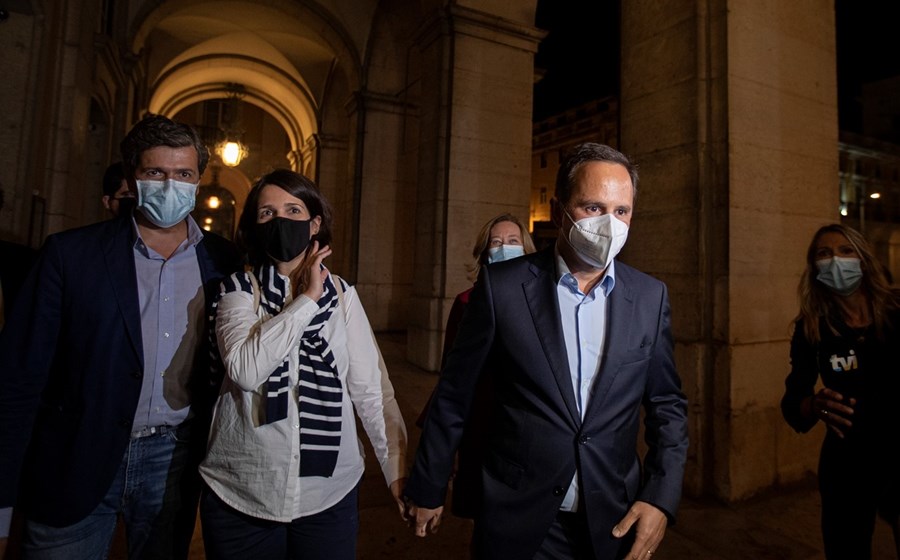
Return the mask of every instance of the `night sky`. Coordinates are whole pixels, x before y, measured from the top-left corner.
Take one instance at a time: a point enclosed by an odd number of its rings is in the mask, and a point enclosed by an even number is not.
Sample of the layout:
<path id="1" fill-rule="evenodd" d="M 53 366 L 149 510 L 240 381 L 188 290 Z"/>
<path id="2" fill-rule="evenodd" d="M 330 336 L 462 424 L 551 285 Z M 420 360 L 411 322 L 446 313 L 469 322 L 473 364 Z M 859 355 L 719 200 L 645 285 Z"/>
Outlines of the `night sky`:
<path id="1" fill-rule="evenodd" d="M 838 62 L 837 67 L 839 86 L 838 91 L 840 129 L 853 132 L 862 133 L 862 108 L 860 96 L 862 84 L 900 75 L 900 3 L 896 0 L 836 0 L 836 22 Z"/>
<path id="2" fill-rule="evenodd" d="M 540 45 L 535 58 L 536 69 L 545 71 L 545 77 L 534 87 L 534 121 L 539 121 L 573 107 L 605 96 L 618 94 L 619 56 L 618 0 L 543 0 L 538 3 L 535 26 L 549 32 Z"/>
<path id="3" fill-rule="evenodd" d="M 550 32 L 541 44 L 535 58 L 536 69 L 545 71 L 545 77 L 536 84 L 534 91 L 534 120 L 539 121 L 578 105 L 605 96 L 618 94 L 619 57 L 618 0 L 541 0 L 537 7 L 536 26 Z M 860 95 L 862 84 L 900 75 L 900 0 L 835 0 L 839 113 L 840 129 L 862 133 L 862 109 Z"/>

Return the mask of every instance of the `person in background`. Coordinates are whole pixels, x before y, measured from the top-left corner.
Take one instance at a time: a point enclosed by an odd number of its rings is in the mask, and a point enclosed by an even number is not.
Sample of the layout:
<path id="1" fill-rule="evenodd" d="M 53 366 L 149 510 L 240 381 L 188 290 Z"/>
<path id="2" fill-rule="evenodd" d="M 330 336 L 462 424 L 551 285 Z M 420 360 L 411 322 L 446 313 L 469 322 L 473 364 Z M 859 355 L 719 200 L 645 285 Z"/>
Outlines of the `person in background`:
<path id="1" fill-rule="evenodd" d="M 866 560 L 872 557 L 872 539 L 878 514 L 891 525 L 900 558 L 900 460 L 893 445 L 900 427 L 895 400 L 900 391 L 897 348 L 900 344 L 900 292 L 889 285 L 884 270 L 860 232 L 839 223 L 822 226 L 814 235 L 806 253 L 806 267 L 798 287 L 800 311 L 795 321 L 790 353 L 791 365 L 781 406 L 784 418 L 797 432 L 806 433 L 821 420 L 827 428 L 819 459 L 818 478 L 822 502 L 821 523 L 826 559 Z"/>
<path id="2" fill-rule="evenodd" d="M 487 221 L 479 232 L 472 253 L 474 261 L 469 270 L 469 279 L 475 282 L 482 266 L 495 262 L 500 262 L 535 252 L 535 245 L 527 228 L 518 218 L 507 212 Z M 466 306 L 474 286 L 458 294 L 455 299 L 447 320 L 442 358 L 442 366 L 453 343 Z"/>
<path id="3" fill-rule="evenodd" d="M 489 413 L 492 388 L 490 376 L 485 374 L 480 380 L 470 415 L 466 422 L 466 428 L 457 453 L 457 463 L 452 485 L 451 511 L 455 516 L 473 519 L 480 505 L 481 497 L 481 458 L 486 442 L 483 428 L 490 419 Z M 477 278 L 481 267 L 496 262 L 500 262 L 535 252 L 535 247 L 531 236 L 524 224 L 512 214 L 504 213 L 493 218 L 484 224 L 477 236 L 472 251 L 474 262 L 469 268 L 469 278 L 474 282 Z M 453 344 L 473 287 L 470 287 L 457 295 L 451 308 L 446 325 L 442 357 L 442 365 L 446 363 L 447 356 Z M 417 420 L 417 426 L 422 427 L 428 408 L 428 403 Z"/>
<path id="4" fill-rule="evenodd" d="M 123 518 L 129 558 L 186 558 L 194 528 L 200 484 L 197 468 L 205 446 L 208 420 L 216 388 L 212 384 L 207 322 L 219 282 L 241 266 L 233 243 L 202 231 L 190 216 L 200 179 L 208 160 L 208 150 L 192 127 L 150 114 L 135 125 L 120 144 L 127 178 L 138 199 L 137 209 L 130 218 L 111 220 L 48 236 L 0 335 L 0 509 L 0 549 L 4 548 L 12 506 L 17 505 L 25 517 L 23 543 L 26 558 L 105 558 L 119 517 Z"/>
<path id="5" fill-rule="evenodd" d="M 36 257 L 36 250 L 26 245 L 9 241 L 0 240 L 0 331 L 2 331 L 6 316 L 9 312 Z M 4 206 L 4 190 L 0 187 L 0 212 Z"/>
<path id="6" fill-rule="evenodd" d="M 122 162 L 116 162 L 108 166 L 104 174 L 102 187 L 103 193 L 101 200 L 105 208 L 113 217 L 117 217 L 121 214 L 125 215 L 129 215 L 136 205 L 135 195 L 130 188 L 125 175 L 125 170 Z"/>
<path id="7" fill-rule="evenodd" d="M 308 177 L 281 168 L 261 177 L 250 191 L 238 224 L 238 240 L 252 269 L 234 274 L 222 283 L 215 321 L 216 345 L 223 359 L 226 374 L 215 410 L 206 457 L 199 470 L 206 484 L 200 508 L 206 554 L 209 559 L 286 558 L 355 560 L 358 525 L 358 490 L 364 467 L 363 449 L 357 434 L 357 415 L 369 438 L 386 481 L 402 515 L 404 506 L 400 498 L 405 481 L 406 430 L 380 351 L 356 291 L 321 264 L 330 253 L 332 214 L 328 203 Z"/>
<path id="8" fill-rule="evenodd" d="M 559 171 L 551 211 L 559 233 L 554 247 L 482 268 L 431 403 L 405 493 L 416 536 L 424 537 L 440 523 L 447 484 L 480 376 L 491 375 L 494 388 L 481 471 L 482 501 L 475 518 L 472 549 L 477 558 L 509 560 L 611 558 L 648 559 L 655 553 L 680 502 L 687 449 L 687 404 L 674 363 L 667 287 L 661 282 L 614 259 L 628 237 L 637 186 L 637 171 L 626 156 L 608 146 L 586 142 L 567 154 Z M 647 450 L 641 462 L 637 447 L 642 418 Z"/>

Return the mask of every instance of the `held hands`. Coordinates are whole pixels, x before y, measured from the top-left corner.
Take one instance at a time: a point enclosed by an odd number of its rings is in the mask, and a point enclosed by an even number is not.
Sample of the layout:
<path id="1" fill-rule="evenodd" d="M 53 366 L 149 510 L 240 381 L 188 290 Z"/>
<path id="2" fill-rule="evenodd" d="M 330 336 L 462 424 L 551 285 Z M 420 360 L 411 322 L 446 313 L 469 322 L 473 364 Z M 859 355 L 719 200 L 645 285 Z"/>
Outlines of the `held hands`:
<path id="1" fill-rule="evenodd" d="M 811 414 L 825 423 L 828 429 L 834 431 L 837 436 L 841 438 L 845 436 L 844 431 L 852 426 L 851 418 L 854 414 L 855 398 L 844 399 L 842 394 L 828 388 L 821 388 L 810 400 Z"/>
<path id="2" fill-rule="evenodd" d="M 306 252 L 304 257 L 290 275 L 291 284 L 294 288 L 294 295 L 301 293 L 317 302 L 324 292 L 324 281 L 329 272 L 321 268 L 322 261 L 333 253 L 329 245 L 320 249 L 318 241 L 313 240 Z"/>
<path id="3" fill-rule="evenodd" d="M 637 501 L 631 507 L 624 517 L 612 530 L 613 537 L 620 538 L 626 535 L 636 523 L 635 539 L 627 558 L 633 560 L 649 560 L 656 551 L 664 536 L 667 526 L 667 517 L 661 510 L 646 502 Z"/>
<path id="4" fill-rule="evenodd" d="M 428 532 L 437 533 L 441 520 L 443 510 L 443 506 L 433 509 L 419 507 L 407 499 L 406 504 L 406 517 L 407 523 L 413 527 L 414 534 L 419 537 L 426 537 Z"/>

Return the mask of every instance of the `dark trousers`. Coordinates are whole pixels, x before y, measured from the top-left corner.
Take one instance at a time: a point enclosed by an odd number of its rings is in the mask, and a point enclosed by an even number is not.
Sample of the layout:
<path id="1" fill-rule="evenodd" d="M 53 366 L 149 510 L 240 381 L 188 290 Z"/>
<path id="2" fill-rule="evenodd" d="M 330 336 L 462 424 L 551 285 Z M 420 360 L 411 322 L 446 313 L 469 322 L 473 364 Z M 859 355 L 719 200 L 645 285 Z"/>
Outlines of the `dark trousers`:
<path id="1" fill-rule="evenodd" d="M 204 488 L 200 502 L 200 509 L 206 558 L 210 560 L 278 560 L 287 559 L 310 560 L 354 560 L 356 556 L 356 545 L 359 522 L 357 485 L 338 503 L 322 512 L 285 523 L 265 520 L 246 515 L 232 508 L 223 502 L 208 488 Z"/>
<path id="2" fill-rule="evenodd" d="M 556 517 L 538 551 L 534 556 L 534 560 L 594 560 L 594 555 L 586 515 L 582 512 L 575 513 L 559 512 Z"/>
<path id="3" fill-rule="evenodd" d="M 821 523 L 825 557 L 829 560 L 868 560 L 872 558 L 872 542 L 876 520 L 879 515 L 891 522 L 897 516 L 898 499 L 893 469 L 886 466 L 892 464 L 882 456 L 872 452 L 872 448 L 850 438 L 840 440 L 829 433 L 824 443 L 818 469 L 819 487 L 822 502 Z"/>

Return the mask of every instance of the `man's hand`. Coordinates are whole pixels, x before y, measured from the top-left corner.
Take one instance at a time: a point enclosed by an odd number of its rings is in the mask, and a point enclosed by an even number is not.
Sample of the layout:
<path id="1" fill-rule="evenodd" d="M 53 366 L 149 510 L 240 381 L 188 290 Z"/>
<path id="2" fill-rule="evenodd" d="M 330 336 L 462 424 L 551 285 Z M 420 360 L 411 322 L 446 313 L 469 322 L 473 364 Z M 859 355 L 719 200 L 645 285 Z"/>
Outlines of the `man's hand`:
<path id="1" fill-rule="evenodd" d="M 663 538 L 667 525 L 667 517 L 661 510 L 646 502 L 636 501 L 623 518 L 612 530 L 613 537 L 620 538 L 626 535 L 636 523 L 635 540 L 627 558 L 633 560 L 649 560 L 656 551 Z"/>
<path id="2" fill-rule="evenodd" d="M 407 514 L 407 506 L 403 496 L 403 492 L 406 482 L 406 477 L 403 477 L 396 480 L 390 484 L 390 491 L 399 509 L 401 518 L 405 521 L 409 521 Z"/>
<path id="3" fill-rule="evenodd" d="M 426 537 L 428 532 L 436 533 L 440 524 L 443 510 L 443 506 L 433 509 L 419 507 L 410 501 L 407 501 L 407 518 L 413 524 L 414 534 L 419 537 Z"/>

